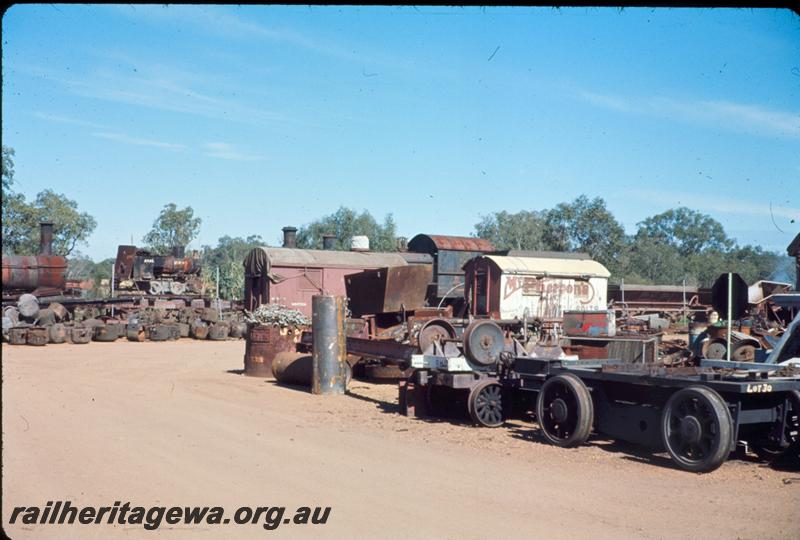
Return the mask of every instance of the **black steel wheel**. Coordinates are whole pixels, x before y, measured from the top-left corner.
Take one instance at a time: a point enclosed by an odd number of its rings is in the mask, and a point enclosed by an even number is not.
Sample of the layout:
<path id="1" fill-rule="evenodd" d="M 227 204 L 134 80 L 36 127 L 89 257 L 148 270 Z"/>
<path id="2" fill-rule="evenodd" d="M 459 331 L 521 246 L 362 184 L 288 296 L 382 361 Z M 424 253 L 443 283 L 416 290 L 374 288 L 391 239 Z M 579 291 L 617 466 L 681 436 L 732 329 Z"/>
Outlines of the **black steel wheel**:
<path id="1" fill-rule="evenodd" d="M 704 386 L 690 386 L 674 393 L 667 402 L 662 413 L 661 432 L 663 444 L 675 463 L 684 470 L 695 472 L 708 472 L 717 468 L 727 459 L 732 447 L 733 425 L 730 413 L 725 402 L 717 392 Z"/>
<path id="2" fill-rule="evenodd" d="M 757 455 L 762 459 L 766 461 L 773 461 L 781 457 L 788 452 L 790 448 L 794 445 L 800 444 L 800 391 L 792 391 L 788 393 L 787 400 L 788 406 L 783 417 L 777 420 L 768 440 L 753 444 L 752 448 Z"/>
<path id="3" fill-rule="evenodd" d="M 497 427 L 502 425 L 504 419 L 503 408 L 503 390 L 501 385 L 497 382 L 493 380 L 486 380 L 481 382 L 470 390 L 468 401 L 468 410 L 471 418 L 475 424 L 485 427 Z"/>
<path id="4" fill-rule="evenodd" d="M 538 421 L 545 438 L 553 444 L 563 447 L 574 447 L 583 444 L 588 438 L 591 432 L 594 418 L 594 408 L 590 392 L 581 379 L 572 374 L 567 373 L 554 376 L 546 381 L 540 390 L 536 408 Z"/>

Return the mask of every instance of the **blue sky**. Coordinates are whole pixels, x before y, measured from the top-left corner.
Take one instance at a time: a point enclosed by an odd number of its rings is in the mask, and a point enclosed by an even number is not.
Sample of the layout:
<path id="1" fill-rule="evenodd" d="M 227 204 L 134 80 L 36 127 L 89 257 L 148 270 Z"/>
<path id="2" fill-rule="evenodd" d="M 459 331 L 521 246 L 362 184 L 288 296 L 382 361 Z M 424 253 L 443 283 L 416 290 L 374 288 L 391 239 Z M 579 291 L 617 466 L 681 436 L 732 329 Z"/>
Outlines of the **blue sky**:
<path id="1" fill-rule="evenodd" d="M 46 187 L 65 193 L 99 221 L 85 253 L 97 259 L 114 256 L 118 243 L 139 243 L 164 204 L 191 205 L 204 222 L 196 246 L 216 243 L 217 237 L 257 234 L 276 244 L 283 225 L 302 225 L 343 205 L 371 211 L 379 219 L 391 211 L 402 233 L 470 234 L 482 213 L 543 209 L 580 195 L 601 196 L 630 233 L 643 218 L 681 204 L 711 214 L 739 241 L 782 251 L 800 229 L 800 18 L 788 11 L 703 9 L 393 8 L 235 6 L 117 6 L 17 5 L 3 15 L 3 144 L 15 148 L 17 188 L 30 198 Z"/>

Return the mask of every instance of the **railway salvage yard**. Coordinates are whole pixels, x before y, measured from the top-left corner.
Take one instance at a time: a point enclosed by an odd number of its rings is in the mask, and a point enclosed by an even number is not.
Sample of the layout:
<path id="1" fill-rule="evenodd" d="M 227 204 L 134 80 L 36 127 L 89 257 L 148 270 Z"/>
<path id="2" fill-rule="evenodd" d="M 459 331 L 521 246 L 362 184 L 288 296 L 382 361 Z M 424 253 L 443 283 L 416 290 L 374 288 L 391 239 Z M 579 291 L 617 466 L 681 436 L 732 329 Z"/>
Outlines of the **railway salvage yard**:
<path id="1" fill-rule="evenodd" d="M 712 474 L 694 475 L 675 468 L 665 454 L 652 454 L 596 436 L 580 448 L 565 450 L 544 442 L 534 421 L 511 420 L 496 430 L 479 429 L 458 420 L 422 420 L 398 415 L 396 385 L 352 381 L 349 396 L 320 397 L 262 378 L 241 376 L 243 341 L 209 342 L 184 340 L 159 343 L 118 342 L 40 348 L 3 346 L 3 492 L 16 497 L 3 497 L 3 515 L 8 515 L 14 500 L 37 500 L 41 494 L 89 505 L 124 498 L 146 505 L 219 505 L 230 509 L 243 504 L 334 505 L 329 524 L 314 531 L 316 537 L 453 538 L 518 537 L 524 528 L 528 537 L 591 538 L 696 538 L 702 530 L 702 538 L 798 538 L 799 473 L 776 470 L 752 458 L 732 459 Z M 83 526 L 76 529 L 6 523 L 5 530 L 13 538 L 125 538 L 136 532 L 137 526 Z M 264 537 L 261 526 L 197 526 L 161 526 L 158 538 Z M 268 533 L 286 537 L 304 536 L 304 530 L 287 526 Z"/>
<path id="2" fill-rule="evenodd" d="M 2 183 L 0 540 L 257 538 L 477 540 L 492 539 L 675 539 L 800 540 L 800 129 L 797 9 L 435 6 L 13 4 L 2 15 Z"/>

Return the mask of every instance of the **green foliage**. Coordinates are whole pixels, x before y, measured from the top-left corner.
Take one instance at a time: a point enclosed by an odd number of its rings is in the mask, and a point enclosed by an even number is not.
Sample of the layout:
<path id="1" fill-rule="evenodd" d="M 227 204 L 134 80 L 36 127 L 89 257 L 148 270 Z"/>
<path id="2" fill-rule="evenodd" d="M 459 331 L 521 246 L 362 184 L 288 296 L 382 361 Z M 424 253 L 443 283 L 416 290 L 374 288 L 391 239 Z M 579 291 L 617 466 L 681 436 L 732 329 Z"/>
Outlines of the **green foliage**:
<path id="1" fill-rule="evenodd" d="M 586 252 L 594 259 L 607 266 L 612 273 L 618 273 L 625 263 L 620 260 L 627 241 L 624 229 L 607 208 L 605 201 L 601 198 L 590 199 L 583 194 L 570 203 L 561 203 L 544 213 L 545 226 L 541 236 L 550 249 L 557 251 L 575 251 Z"/>
<path id="2" fill-rule="evenodd" d="M 203 246 L 201 258 L 202 270 L 202 276 L 206 291 L 212 295 L 216 289 L 216 269 L 219 268 L 220 288 L 220 298 L 228 300 L 241 299 L 244 291 L 244 269 L 242 263 L 247 253 L 253 248 L 265 244 L 258 234 L 245 238 L 226 236 L 219 238 L 217 246 Z"/>
<path id="3" fill-rule="evenodd" d="M 79 212 L 77 203 L 63 195 L 48 189 L 39 193 L 33 203 L 27 203 L 22 194 L 12 193 L 3 196 L 3 252 L 21 255 L 33 255 L 38 253 L 40 236 L 39 223 L 45 221 L 53 222 L 53 254 L 67 256 L 80 244 L 87 244 L 87 240 L 96 227 L 96 220 L 86 212 Z"/>
<path id="4" fill-rule="evenodd" d="M 156 253 L 165 253 L 170 252 L 174 246 L 186 247 L 198 235 L 202 221 L 200 217 L 194 217 L 194 210 L 189 206 L 179 210 L 174 203 L 168 203 L 162 210 L 153 224 L 151 231 L 144 236 L 143 241 L 149 249 Z"/>
<path id="5" fill-rule="evenodd" d="M 323 235 L 330 234 L 335 235 L 334 249 L 341 250 L 349 250 L 351 237 L 359 235 L 364 235 L 368 237 L 370 242 L 370 251 L 396 251 L 396 225 L 392 214 L 387 214 L 384 219 L 383 224 L 379 224 L 371 214 L 365 210 L 359 215 L 355 210 L 341 206 L 335 213 L 323 217 L 300 228 L 297 234 L 297 244 L 299 248 L 316 249 L 321 249 L 323 245 Z"/>
<path id="6" fill-rule="evenodd" d="M 490 240 L 495 247 L 500 250 L 508 249 L 523 250 L 545 250 L 549 248 L 542 238 L 542 233 L 545 223 L 542 212 L 524 210 L 513 214 L 505 211 L 497 212 L 489 215 L 481 216 L 481 221 L 475 225 L 475 236 Z"/>
<path id="7" fill-rule="evenodd" d="M 627 248 L 626 267 L 622 275 L 626 282 L 641 284 L 680 284 L 685 276 L 685 270 L 681 264 L 677 249 L 672 246 L 662 244 L 650 238 L 644 238 L 635 242 Z"/>
<path id="8" fill-rule="evenodd" d="M 5 192 L 10 189 L 14 181 L 14 163 L 13 158 L 15 154 L 14 149 L 3 145 L 2 148 L 2 190 L 4 191 L 3 196 Z"/>
<path id="9" fill-rule="evenodd" d="M 97 225 L 96 220 L 86 212 L 79 212 L 77 203 L 63 195 L 48 189 L 37 194 L 36 198 L 32 203 L 28 203 L 23 194 L 14 192 L 12 186 L 15 180 L 14 174 L 13 148 L 2 146 L 2 250 L 4 254 L 34 255 L 39 252 L 40 231 L 39 223 L 45 221 L 53 223 L 53 254 L 67 256 L 80 244 L 85 244 Z"/>
<path id="10" fill-rule="evenodd" d="M 475 227 L 475 235 L 489 239 L 500 249 L 520 249 L 586 252 L 611 270 L 611 281 L 644 284 L 681 284 L 685 278 L 688 286 L 710 286 L 720 274 L 730 271 L 738 272 L 749 284 L 761 279 L 791 281 L 792 273 L 787 262 L 790 258 L 752 246 L 739 246 L 728 238 L 721 224 L 709 216 L 687 208 L 676 208 L 648 218 L 639 223 L 637 233 L 631 237 L 626 235 L 622 226 L 607 209 L 603 199 L 580 196 L 570 203 L 563 203 L 544 211 L 499 212 L 483 217 Z"/>
<path id="11" fill-rule="evenodd" d="M 727 236 L 722 225 L 711 217 L 700 212 L 684 207 L 679 207 L 648 218 L 638 224 L 637 238 L 647 238 L 676 248 L 683 257 L 707 250 L 725 251 L 733 248 L 733 243 Z"/>

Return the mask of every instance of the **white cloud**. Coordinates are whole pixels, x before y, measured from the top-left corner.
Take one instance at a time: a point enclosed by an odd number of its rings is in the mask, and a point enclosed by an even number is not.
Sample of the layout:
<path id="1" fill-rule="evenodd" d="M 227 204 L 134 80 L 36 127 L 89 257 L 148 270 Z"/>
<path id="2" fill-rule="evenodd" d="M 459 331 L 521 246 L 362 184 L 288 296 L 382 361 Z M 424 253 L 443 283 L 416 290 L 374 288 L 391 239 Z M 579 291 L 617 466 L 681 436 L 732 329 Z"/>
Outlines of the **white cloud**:
<path id="1" fill-rule="evenodd" d="M 727 129 L 758 135 L 770 135 L 796 138 L 800 138 L 800 112 L 771 109 L 760 105 L 741 103 L 724 100 L 683 100 L 667 97 L 630 97 L 602 94 L 579 89 L 574 95 L 581 100 L 605 108 L 624 112 L 669 118 L 678 118 L 686 121 L 710 124 Z"/>
<path id="2" fill-rule="evenodd" d="M 125 134 L 112 132 L 94 132 L 90 134 L 95 137 L 111 140 L 130 145 L 149 146 L 175 151 L 185 150 L 186 146 L 182 144 L 171 143 L 149 139 L 134 137 Z"/>
<path id="3" fill-rule="evenodd" d="M 77 119 L 66 116 L 41 112 L 42 111 L 36 111 L 32 113 L 34 117 L 50 122 L 68 124 L 99 129 L 107 129 L 105 126 L 92 122 Z"/>
<path id="4" fill-rule="evenodd" d="M 262 38 L 299 47 L 333 57 L 351 59 L 358 58 L 352 51 L 332 43 L 328 43 L 287 28 L 264 26 L 238 16 L 227 9 L 215 6 L 177 5 L 139 5 L 133 9 L 129 6 L 117 6 L 118 12 L 124 15 L 141 18 L 155 22 L 177 23 L 181 25 L 190 25 L 206 33 L 237 38 Z"/>
<path id="5" fill-rule="evenodd" d="M 742 215 L 751 215 L 776 218 L 784 218 L 790 220 L 800 221 L 800 208 L 794 208 L 767 203 L 728 199 L 717 195 L 710 197 L 700 197 L 696 194 L 671 191 L 649 190 L 631 190 L 625 192 L 625 196 L 632 196 L 644 201 L 662 201 L 670 205 L 677 204 L 698 210 L 713 211 L 727 214 Z"/>
<path id="6" fill-rule="evenodd" d="M 211 142 L 203 145 L 207 156 L 222 159 L 236 161 L 259 161 L 265 158 L 262 156 L 247 154 L 242 152 L 233 145 L 228 143 L 220 142 Z"/>

